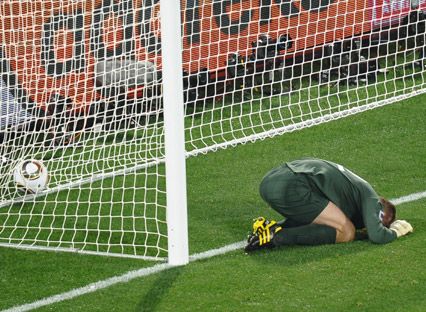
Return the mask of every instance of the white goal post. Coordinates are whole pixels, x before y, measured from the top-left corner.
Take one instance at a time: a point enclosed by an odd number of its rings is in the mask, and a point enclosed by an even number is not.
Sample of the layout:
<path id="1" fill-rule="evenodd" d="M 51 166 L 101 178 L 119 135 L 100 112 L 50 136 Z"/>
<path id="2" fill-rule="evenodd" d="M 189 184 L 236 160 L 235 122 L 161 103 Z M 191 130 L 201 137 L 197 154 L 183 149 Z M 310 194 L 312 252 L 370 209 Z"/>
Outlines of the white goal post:
<path id="1" fill-rule="evenodd" d="M 298 1 L 258 0 L 5 0 L 0 2 L 0 246 L 44 250 L 57 250 L 92 254 L 168 261 L 173 265 L 187 264 L 189 257 L 185 158 L 301 129 L 366 111 L 426 92 L 425 0 L 304 0 Z M 34 194 L 14 181 L 14 172 L 22 161 L 33 159 L 43 163 L 51 180 Z M 25 179 L 36 179 L 35 175 L 18 168 Z"/>
<path id="2" fill-rule="evenodd" d="M 168 246 L 169 264 L 174 265 L 183 265 L 189 262 L 187 214 L 186 181 L 184 122 L 183 84 L 181 52 L 182 48 L 181 37 L 180 5 L 179 1 L 162 0 L 161 5 L 161 20 L 168 23 L 161 23 L 162 45 L 164 52 L 162 56 L 163 66 L 163 86 L 165 141 L 167 208 Z"/>

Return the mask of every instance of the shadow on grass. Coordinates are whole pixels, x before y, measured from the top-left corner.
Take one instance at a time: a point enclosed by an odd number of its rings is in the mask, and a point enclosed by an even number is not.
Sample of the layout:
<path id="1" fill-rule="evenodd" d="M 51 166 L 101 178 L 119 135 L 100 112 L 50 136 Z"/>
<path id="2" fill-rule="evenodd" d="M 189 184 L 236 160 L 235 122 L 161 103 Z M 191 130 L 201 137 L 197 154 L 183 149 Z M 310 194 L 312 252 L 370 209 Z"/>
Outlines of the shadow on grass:
<path id="1" fill-rule="evenodd" d="M 135 311 L 140 312 L 156 311 L 157 305 L 161 302 L 163 297 L 166 297 L 170 289 L 173 285 L 176 280 L 180 275 L 184 268 L 180 267 L 176 267 L 178 268 L 173 268 L 156 275 L 157 277 L 152 284 L 151 290 L 147 291 L 136 307 Z"/>
<path id="2" fill-rule="evenodd" d="M 371 243 L 367 240 L 357 241 L 350 243 L 335 244 L 316 246 L 284 246 L 277 248 L 251 253 L 247 255 L 253 260 L 261 262 L 265 264 L 271 264 L 280 263 L 288 267 L 294 265 L 306 264 L 316 262 L 320 262 L 326 259 L 335 259 L 341 257 L 341 258 L 365 252 L 375 252 L 381 249 L 386 249 L 387 245 L 379 245 Z"/>

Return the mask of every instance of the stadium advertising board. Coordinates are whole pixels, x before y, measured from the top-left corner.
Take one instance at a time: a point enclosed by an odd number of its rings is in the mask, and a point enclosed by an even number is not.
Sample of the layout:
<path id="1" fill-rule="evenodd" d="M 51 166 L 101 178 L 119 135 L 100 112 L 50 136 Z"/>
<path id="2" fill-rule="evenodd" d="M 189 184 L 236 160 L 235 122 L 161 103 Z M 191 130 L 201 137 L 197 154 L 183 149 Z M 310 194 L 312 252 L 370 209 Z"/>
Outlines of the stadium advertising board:
<path id="1" fill-rule="evenodd" d="M 96 1 L 66 0 L 56 1 L 34 0 L 10 0 L 1 2 L 0 6 L 3 55 L 7 60 L 20 88 L 40 107 L 45 107 L 54 92 L 71 99 L 77 109 L 86 108 L 100 96 L 96 90 L 94 64 L 109 58 L 129 58 L 152 61 L 161 69 L 161 40 L 159 10 L 159 0 L 110 0 Z M 350 37 L 371 30 L 371 20 L 365 22 L 365 17 L 375 20 L 389 17 L 388 11 L 381 9 L 381 0 L 309 0 L 293 1 L 271 0 L 182 0 L 184 70 L 191 73 L 206 69 L 210 72 L 218 72 L 226 67 L 227 58 L 230 53 L 249 54 L 252 50 L 252 44 L 263 32 L 275 39 L 284 34 L 291 43 L 286 50 L 280 52 L 285 58 L 327 42 Z M 404 11 L 407 0 L 402 0 Z M 393 13 L 398 9 L 391 6 Z"/>
<path id="2" fill-rule="evenodd" d="M 373 8 L 372 9 L 372 16 L 371 21 L 373 29 L 379 29 L 391 25 L 396 24 L 412 10 L 422 9 L 426 8 L 426 0 L 370 0 L 369 7 Z"/>

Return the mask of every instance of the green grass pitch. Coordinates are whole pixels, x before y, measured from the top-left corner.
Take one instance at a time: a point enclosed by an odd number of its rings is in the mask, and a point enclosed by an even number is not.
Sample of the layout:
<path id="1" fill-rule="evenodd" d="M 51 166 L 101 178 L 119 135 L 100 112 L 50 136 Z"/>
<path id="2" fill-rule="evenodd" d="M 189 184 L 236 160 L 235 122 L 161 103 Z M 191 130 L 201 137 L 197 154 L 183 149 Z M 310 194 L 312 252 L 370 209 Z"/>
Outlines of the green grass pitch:
<path id="1" fill-rule="evenodd" d="M 343 244 L 314 247 L 292 247 L 246 255 L 241 249 L 227 254 L 191 263 L 184 267 L 175 268 L 38 309 L 38 311 L 307 311 L 426 311 L 426 271 L 424 267 L 426 255 L 426 199 L 398 205 L 398 218 L 410 220 L 416 232 L 387 245 L 375 245 L 365 241 Z M 190 254 L 194 254 L 243 240 L 250 228 L 252 218 L 262 215 L 271 218 L 280 218 L 264 204 L 258 194 L 258 183 L 266 171 L 284 161 L 305 156 L 315 156 L 341 163 L 369 181 L 382 196 L 394 198 L 426 190 L 426 107 L 424 94 L 392 105 L 311 128 L 266 140 L 187 159 L 188 183 Z M 133 270 L 156 265 L 147 261 L 61 253 L 28 251 L 0 248 L 0 310 L 35 301 Z"/>

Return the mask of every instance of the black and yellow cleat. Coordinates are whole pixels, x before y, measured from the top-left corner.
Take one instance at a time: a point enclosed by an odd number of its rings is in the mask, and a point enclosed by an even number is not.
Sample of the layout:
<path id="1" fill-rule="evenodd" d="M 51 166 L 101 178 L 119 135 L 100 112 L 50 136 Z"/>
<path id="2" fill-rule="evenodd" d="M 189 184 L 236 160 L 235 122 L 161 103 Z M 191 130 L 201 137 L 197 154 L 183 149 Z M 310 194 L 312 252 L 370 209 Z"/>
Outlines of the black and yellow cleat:
<path id="1" fill-rule="evenodd" d="M 273 220 L 269 221 L 262 217 L 258 217 L 260 218 L 255 219 L 253 225 L 253 231 L 251 235 L 249 235 L 247 243 L 244 249 L 247 253 L 256 250 L 266 248 L 273 248 L 274 246 L 271 241 L 276 233 L 283 229 L 278 225 L 276 221 Z"/>

